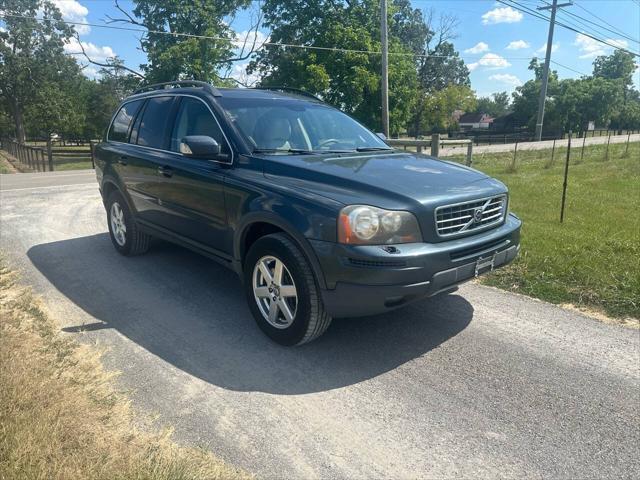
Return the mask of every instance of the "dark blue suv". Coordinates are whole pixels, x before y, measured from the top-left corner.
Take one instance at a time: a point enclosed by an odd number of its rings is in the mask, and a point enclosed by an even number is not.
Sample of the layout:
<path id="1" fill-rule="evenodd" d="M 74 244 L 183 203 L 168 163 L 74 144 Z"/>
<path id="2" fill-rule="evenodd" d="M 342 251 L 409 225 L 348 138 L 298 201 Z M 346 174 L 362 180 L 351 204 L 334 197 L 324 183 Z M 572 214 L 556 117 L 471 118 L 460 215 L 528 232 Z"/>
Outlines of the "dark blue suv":
<path id="1" fill-rule="evenodd" d="M 96 172 L 107 213 L 110 234 L 115 248 L 125 256 L 145 253 L 151 236 L 170 240 L 209 257 L 235 270 L 241 277 L 251 311 L 261 329 L 276 342 L 286 345 L 303 344 L 323 334 L 333 318 L 369 315 L 400 307 L 414 300 L 454 289 L 456 285 L 512 261 L 519 250 L 520 220 L 508 211 L 508 191 L 502 183 L 470 168 L 420 154 L 396 151 L 351 117 L 305 93 L 284 88 L 260 89 L 218 89 L 202 82 L 173 82 L 149 86 L 126 99 L 116 112 L 103 141 L 95 148 Z"/>

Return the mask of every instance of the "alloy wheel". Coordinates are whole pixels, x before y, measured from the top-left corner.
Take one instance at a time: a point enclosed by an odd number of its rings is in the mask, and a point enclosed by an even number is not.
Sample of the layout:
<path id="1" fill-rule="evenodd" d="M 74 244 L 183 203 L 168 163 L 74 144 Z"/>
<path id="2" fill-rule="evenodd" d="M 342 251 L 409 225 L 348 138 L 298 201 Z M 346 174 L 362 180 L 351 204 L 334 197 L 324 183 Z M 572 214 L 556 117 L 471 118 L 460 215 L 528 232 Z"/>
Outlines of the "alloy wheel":
<path id="1" fill-rule="evenodd" d="M 298 303 L 297 290 L 293 278 L 284 263 L 279 259 L 273 256 L 264 256 L 256 263 L 252 276 L 253 280 L 252 284 L 254 296 L 260 311 L 265 320 L 275 328 L 283 329 L 288 327 L 292 324 L 295 317 Z"/>

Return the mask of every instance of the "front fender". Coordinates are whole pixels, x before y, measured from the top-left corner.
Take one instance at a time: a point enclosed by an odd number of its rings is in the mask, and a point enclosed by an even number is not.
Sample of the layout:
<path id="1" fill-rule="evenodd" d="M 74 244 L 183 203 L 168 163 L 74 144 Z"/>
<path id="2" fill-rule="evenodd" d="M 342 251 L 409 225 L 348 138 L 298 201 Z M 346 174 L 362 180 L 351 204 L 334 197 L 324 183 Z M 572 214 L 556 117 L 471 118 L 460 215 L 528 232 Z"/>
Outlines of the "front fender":
<path id="1" fill-rule="evenodd" d="M 233 248 L 234 258 L 238 263 L 238 271 L 242 271 L 242 260 L 246 252 L 243 251 L 243 246 L 245 242 L 246 236 L 249 231 L 251 226 L 257 223 L 268 223 L 280 229 L 290 236 L 302 251 L 309 262 L 320 287 L 326 289 L 326 282 L 318 259 L 310 243 L 291 222 L 274 213 L 266 211 L 256 211 L 248 213 L 238 222 L 234 237 Z"/>

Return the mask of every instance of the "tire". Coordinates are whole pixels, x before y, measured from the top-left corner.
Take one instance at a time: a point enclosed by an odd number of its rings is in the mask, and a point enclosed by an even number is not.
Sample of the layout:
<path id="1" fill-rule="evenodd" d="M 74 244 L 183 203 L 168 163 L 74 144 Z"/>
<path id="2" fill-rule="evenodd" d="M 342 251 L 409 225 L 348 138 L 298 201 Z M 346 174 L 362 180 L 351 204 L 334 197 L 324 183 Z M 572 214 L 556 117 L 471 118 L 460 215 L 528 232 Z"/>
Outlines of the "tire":
<path id="1" fill-rule="evenodd" d="M 251 247 L 245 259 L 243 272 L 246 297 L 252 313 L 260 329 L 275 342 L 287 346 L 300 345 L 311 341 L 323 334 L 329 326 L 332 319 L 325 311 L 313 273 L 307 260 L 295 243 L 286 234 L 278 233 L 259 238 Z M 277 273 L 278 260 L 282 265 L 279 283 Z M 277 313 L 273 316 L 271 305 L 276 303 Z"/>
<path id="2" fill-rule="evenodd" d="M 150 236 L 140 231 L 138 226 L 129 208 L 127 203 L 120 192 L 115 191 L 109 195 L 106 204 L 108 226 L 111 240 L 114 246 L 119 253 L 125 256 L 131 256 L 140 255 L 146 253 L 149 247 Z"/>

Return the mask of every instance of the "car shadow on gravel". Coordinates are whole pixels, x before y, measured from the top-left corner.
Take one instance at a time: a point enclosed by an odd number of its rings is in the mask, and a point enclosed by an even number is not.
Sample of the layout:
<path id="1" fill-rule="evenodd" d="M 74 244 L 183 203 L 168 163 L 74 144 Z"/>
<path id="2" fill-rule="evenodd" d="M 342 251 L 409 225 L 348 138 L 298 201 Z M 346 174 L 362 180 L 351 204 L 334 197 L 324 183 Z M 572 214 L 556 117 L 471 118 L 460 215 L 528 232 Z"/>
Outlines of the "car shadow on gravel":
<path id="1" fill-rule="evenodd" d="M 189 374 L 223 388 L 240 391 L 258 391 L 277 394 L 302 394 L 344 387 L 378 376 L 430 351 L 465 329 L 473 317 L 473 308 L 463 297 L 453 294 L 423 300 L 391 313 L 373 317 L 335 320 L 324 336 L 309 344 L 295 348 L 284 348 L 272 342 L 257 328 L 247 306 L 238 277 L 230 270 L 183 248 L 160 242 L 145 256 L 125 258 L 115 252 L 108 237 L 106 233 L 33 246 L 28 252 L 28 256 L 37 269 L 65 296 L 88 314 L 80 326 L 75 318 L 62 329 L 70 333 L 86 331 L 99 337 L 107 329 L 114 329 L 156 356 Z"/>

